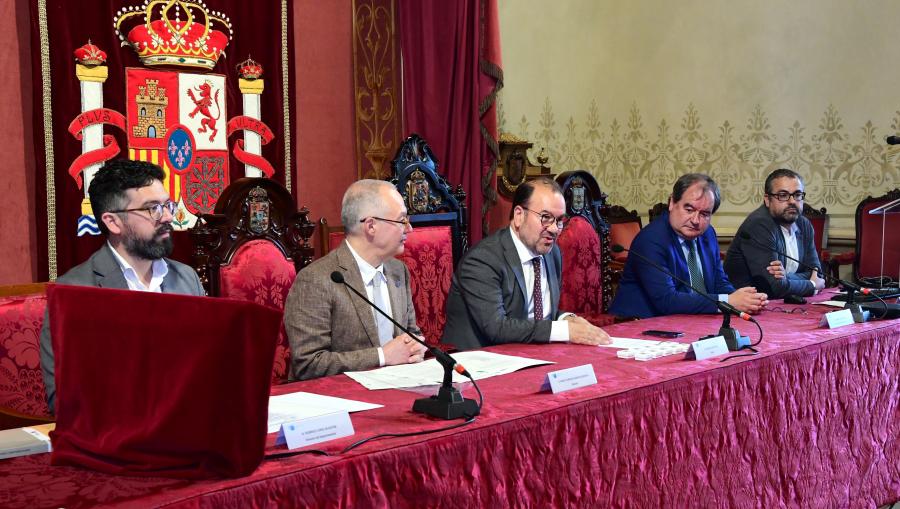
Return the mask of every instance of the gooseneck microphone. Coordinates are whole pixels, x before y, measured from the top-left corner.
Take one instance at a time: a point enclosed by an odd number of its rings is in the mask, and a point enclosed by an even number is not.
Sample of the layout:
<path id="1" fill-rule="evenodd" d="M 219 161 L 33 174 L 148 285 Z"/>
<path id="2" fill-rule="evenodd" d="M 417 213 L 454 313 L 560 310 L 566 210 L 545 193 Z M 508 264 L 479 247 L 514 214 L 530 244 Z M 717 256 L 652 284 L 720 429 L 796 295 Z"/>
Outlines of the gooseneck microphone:
<path id="1" fill-rule="evenodd" d="M 862 314 L 858 304 L 854 304 L 854 293 L 858 292 L 864 295 L 871 295 L 883 303 L 883 310 L 882 315 L 878 318 L 882 318 L 887 314 L 888 310 L 887 304 L 881 297 L 876 294 L 872 293 L 870 289 L 862 287 L 849 281 L 834 277 L 824 272 L 824 269 L 821 274 L 827 281 L 839 284 L 847 293 L 847 302 L 846 307 L 850 308 L 861 316 Z M 747 231 L 741 231 L 739 235 L 741 239 L 749 241 L 764 249 L 770 250 L 787 259 L 798 263 L 799 266 L 805 270 L 819 269 L 818 268 L 805 263 L 779 249 L 774 245 L 768 245 L 760 240 L 752 236 Z M 852 306 L 856 306 L 855 310 Z"/>
<path id="2" fill-rule="evenodd" d="M 896 145 L 900 144 L 900 136 L 899 136 L 892 135 L 885 138 L 885 142 L 889 145 Z"/>
<path id="3" fill-rule="evenodd" d="M 414 402 L 413 411 L 447 420 L 459 418 L 469 419 L 475 416 L 479 415 L 481 406 L 474 400 L 465 398 L 452 384 L 452 375 L 453 371 L 469 378 L 478 391 L 477 385 L 469 372 L 447 353 L 435 347 L 428 345 L 415 334 L 373 303 L 363 294 L 346 282 L 342 273 L 334 270 L 330 275 L 331 281 L 343 285 L 414 340 L 431 352 L 444 369 L 443 383 L 436 396 L 418 399 Z"/>
<path id="4" fill-rule="evenodd" d="M 723 315 L 723 321 L 718 334 L 724 337 L 730 351 L 735 351 L 756 346 L 762 341 L 763 335 L 761 326 L 751 315 L 738 309 L 726 302 L 720 301 L 711 297 L 703 291 L 698 290 L 689 282 L 673 274 L 667 269 L 640 253 L 617 244 L 611 247 L 612 251 L 618 253 L 625 251 L 636 256 L 657 270 L 692 289 L 696 293 L 716 305 Z M 742 335 L 730 325 L 730 318 L 732 314 L 755 324 L 759 330 L 760 334 L 759 340 L 751 345 L 748 337 Z"/>

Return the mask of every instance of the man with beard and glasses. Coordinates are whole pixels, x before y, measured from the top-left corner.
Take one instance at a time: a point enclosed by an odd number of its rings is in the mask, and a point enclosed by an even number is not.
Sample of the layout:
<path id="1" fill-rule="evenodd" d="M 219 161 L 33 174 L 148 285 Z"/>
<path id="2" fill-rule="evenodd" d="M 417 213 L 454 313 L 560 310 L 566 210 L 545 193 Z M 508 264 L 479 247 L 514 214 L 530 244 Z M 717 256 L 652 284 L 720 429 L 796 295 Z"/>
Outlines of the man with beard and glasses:
<path id="1" fill-rule="evenodd" d="M 608 344 L 610 340 L 608 333 L 572 313 L 562 313 L 558 309 L 563 261 L 556 241 L 566 222 L 564 199 L 559 185 L 553 180 L 544 177 L 521 184 L 514 194 L 509 226 L 484 239 L 469 251 L 459 264 L 453 276 L 446 306 L 447 320 L 441 341 L 461 349 L 472 349 L 501 343 L 545 343 L 557 341 L 591 345 Z"/>
<path id="2" fill-rule="evenodd" d="M 782 298 L 788 295 L 810 296 L 824 288 L 824 279 L 818 277 L 821 267 L 815 245 L 814 230 L 809 220 L 802 215 L 805 195 L 803 181 L 800 175 L 790 169 L 777 169 L 768 176 L 765 182 L 764 203 L 747 217 L 738 230 L 726 256 L 724 267 L 730 279 L 736 284 L 752 284 L 760 288 L 774 298 Z M 784 256 L 779 253 L 785 253 L 792 258 L 802 261 L 805 267 Z"/>
<path id="3" fill-rule="evenodd" d="M 693 173 L 681 176 L 676 181 L 669 199 L 668 210 L 644 228 L 633 241 L 610 312 L 620 317 L 637 318 L 677 314 L 717 313 L 718 307 L 709 297 L 727 303 L 744 312 L 757 313 L 767 304 L 767 295 L 749 286 L 742 286 L 736 290 L 723 271 L 717 237 L 711 221 L 721 202 L 719 188 L 715 181 L 706 174 Z M 673 278 L 654 266 L 660 266 L 679 279 Z"/>
<path id="4" fill-rule="evenodd" d="M 85 262 L 73 268 L 56 280 L 57 284 L 62 284 L 201 296 L 205 294 L 196 272 L 189 266 L 167 258 L 173 250 L 172 229 L 173 214 L 176 208 L 163 184 L 165 174 L 161 168 L 151 163 L 121 159 L 107 162 L 95 175 L 89 187 L 89 195 L 94 216 L 101 231 L 108 241 Z M 55 401 L 56 391 L 53 355 L 48 314 L 45 313 L 40 339 L 42 371 L 50 410 L 55 413 Z"/>

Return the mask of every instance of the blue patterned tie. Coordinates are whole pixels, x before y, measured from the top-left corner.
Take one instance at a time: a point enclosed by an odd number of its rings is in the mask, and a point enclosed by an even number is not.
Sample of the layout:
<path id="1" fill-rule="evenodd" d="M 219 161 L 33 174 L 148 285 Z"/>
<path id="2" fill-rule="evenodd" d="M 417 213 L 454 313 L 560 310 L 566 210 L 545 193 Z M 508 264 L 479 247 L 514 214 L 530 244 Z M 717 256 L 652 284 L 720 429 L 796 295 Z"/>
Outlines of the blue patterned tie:
<path id="1" fill-rule="evenodd" d="M 697 243 L 695 239 L 691 241 L 686 241 L 689 247 L 688 264 L 690 276 L 690 284 L 696 289 L 700 290 L 701 293 L 707 293 L 704 279 L 697 251 Z"/>

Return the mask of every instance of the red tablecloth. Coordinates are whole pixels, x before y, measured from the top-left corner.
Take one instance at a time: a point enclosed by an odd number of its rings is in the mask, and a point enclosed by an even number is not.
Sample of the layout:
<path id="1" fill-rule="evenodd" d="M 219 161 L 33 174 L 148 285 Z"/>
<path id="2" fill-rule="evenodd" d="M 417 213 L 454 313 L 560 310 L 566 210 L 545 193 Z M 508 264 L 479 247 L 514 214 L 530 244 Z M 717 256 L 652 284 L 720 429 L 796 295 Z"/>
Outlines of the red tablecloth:
<path id="1" fill-rule="evenodd" d="M 833 331 L 816 327 L 824 308 L 807 304 L 807 315 L 767 311 L 757 317 L 766 332 L 760 355 L 721 363 L 716 359 L 694 362 L 668 357 L 645 362 L 617 359 L 614 350 L 570 345 L 506 345 L 493 351 L 556 361 L 555 365 L 538 367 L 480 382 L 487 401 L 477 422 L 449 433 L 369 443 L 347 454 L 328 457 L 304 455 L 266 461 L 251 476 L 234 480 L 191 482 L 167 479 L 116 477 L 68 467 L 49 467 L 48 454 L 0 461 L 0 507 L 76 507 L 106 505 L 237 507 L 288 505 L 314 507 L 431 506 L 584 506 L 871 507 L 900 499 L 900 413 L 897 408 L 900 373 L 900 320 L 851 325 Z M 319 445 L 333 454 L 353 441 L 378 432 L 423 430 L 444 425 L 409 411 L 417 394 L 405 391 L 367 391 L 342 374 L 334 377 L 276 387 L 276 394 L 300 390 L 385 404 L 385 408 L 352 415 L 356 436 Z M 622 324 L 608 328 L 613 335 L 635 337 L 644 329 L 683 329 L 686 342 L 718 329 L 720 316 L 675 316 Z M 557 395 L 537 392 L 546 372 L 587 363 L 593 364 L 599 384 Z M 755 326 L 741 321 L 739 329 L 756 340 Z"/>

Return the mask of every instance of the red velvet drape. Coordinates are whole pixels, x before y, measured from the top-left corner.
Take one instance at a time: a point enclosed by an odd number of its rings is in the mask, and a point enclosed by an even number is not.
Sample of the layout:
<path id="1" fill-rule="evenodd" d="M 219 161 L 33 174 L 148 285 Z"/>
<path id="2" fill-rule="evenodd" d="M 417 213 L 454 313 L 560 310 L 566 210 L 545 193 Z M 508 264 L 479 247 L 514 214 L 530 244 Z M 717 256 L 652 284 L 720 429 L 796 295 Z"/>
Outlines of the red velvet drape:
<path id="1" fill-rule="evenodd" d="M 412 2 L 399 2 L 399 30 L 403 62 L 404 110 L 404 128 L 406 133 L 418 133 L 429 143 L 440 164 L 439 171 L 454 185 L 462 184 L 467 194 L 470 244 L 475 244 L 483 235 L 484 205 L 493 199 L 494 191 L 493 171 L 496 167 L 497 149 L 496 115 L 494 100 L 496 92 L 502 85 L 496 0 L 424 0 Z"/>

